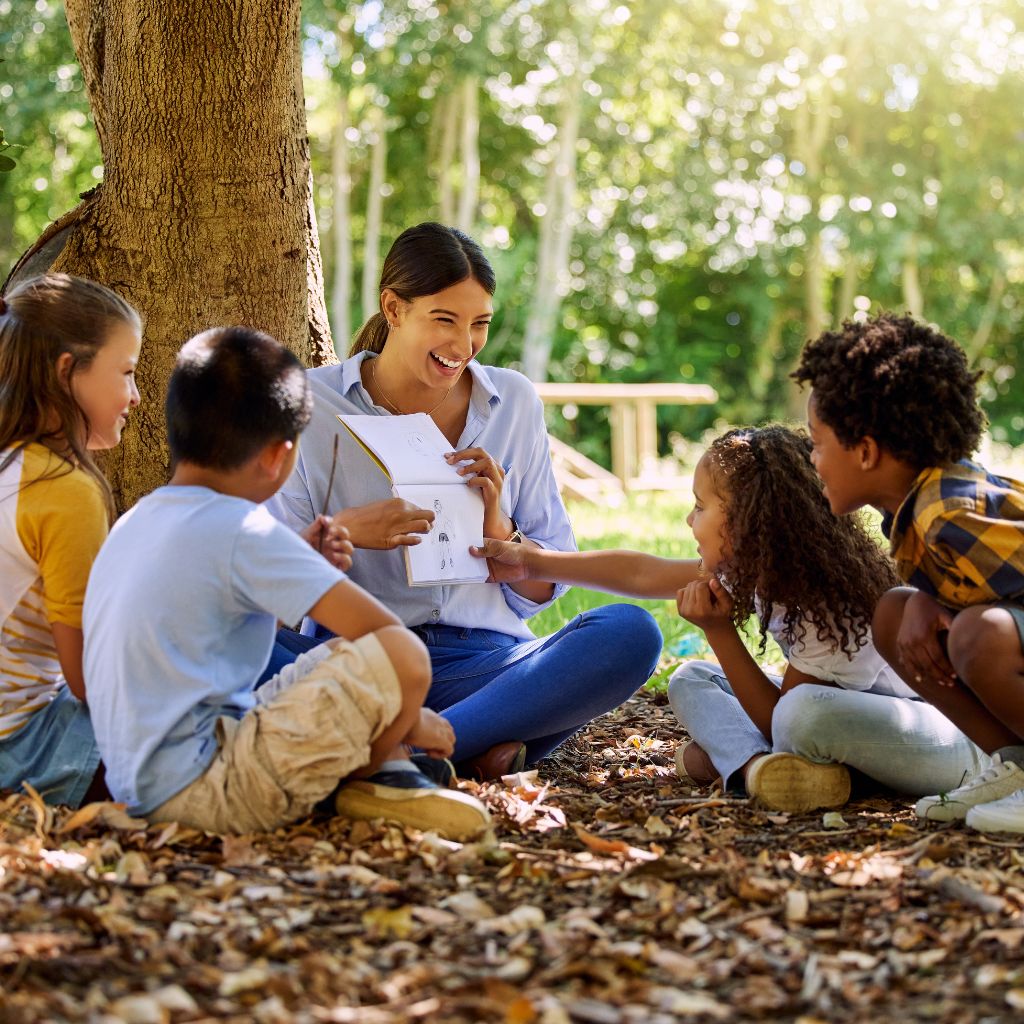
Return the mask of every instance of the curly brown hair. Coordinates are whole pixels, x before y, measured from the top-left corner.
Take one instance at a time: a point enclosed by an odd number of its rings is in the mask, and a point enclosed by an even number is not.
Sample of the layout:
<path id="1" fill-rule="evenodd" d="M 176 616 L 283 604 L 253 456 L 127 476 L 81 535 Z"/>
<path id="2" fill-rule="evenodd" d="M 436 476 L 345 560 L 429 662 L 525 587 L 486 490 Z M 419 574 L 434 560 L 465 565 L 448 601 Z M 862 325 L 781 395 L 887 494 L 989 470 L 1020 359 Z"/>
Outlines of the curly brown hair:
<path id="1" fill-rule="evenodd" d="M 965 354 L 956 342 L 935 329 L 908 316 L 885 313 L 861 322 L 845 321 L 838 331 L 825 333 L 806 345 L 792 379 L 811 384 L 817 414 L 847 448 L 869 436 L 891 455 L 919 470 L 960 461 L 976 451 L 986 420 L 977 403 L 976 384 L 981 374 L 970 371 Z"/>
<path id="2" fill-rule="evenodd" d="M 802 622 L 814 627 L 818 640 L 831 643 L 851 656 L 866 642 L 875 605 L 885 591 L 901 583 L 890 560 L 857 516 L 834 516 L 810 459 L 811 443 L 806 433 L 779 425 L 731 430 L 711 443 L 704 457 L 713 485 L 725 508 L 725 531 L 731 552 L 723 573 L 733 601 L 732 619 L 738 627 L 759 612 L 761 651 L 765 649 L 768 626 L 777 607 L 785 609 L 783 636 L 789 645 L 800 639 Z"/>

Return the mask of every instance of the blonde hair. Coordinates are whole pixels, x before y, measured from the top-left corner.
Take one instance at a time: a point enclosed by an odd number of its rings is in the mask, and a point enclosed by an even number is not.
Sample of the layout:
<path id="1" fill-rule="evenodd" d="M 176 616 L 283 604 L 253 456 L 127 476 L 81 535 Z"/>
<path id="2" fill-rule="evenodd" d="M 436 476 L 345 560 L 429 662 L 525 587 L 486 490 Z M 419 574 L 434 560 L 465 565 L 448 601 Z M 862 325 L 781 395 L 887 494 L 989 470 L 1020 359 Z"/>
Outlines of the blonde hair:
<path id="1" fill-rule="evenodd" d="M 57 372 L 57 360 L 66 352 L 72 357 L 68 379 L 89 366 L 115 326 L 126 324 L 141 332 L 141 318 L 133 306 L 105 286 L 66 273 L 40 275 L 19 285 L 0 301 L 0 452 L 7 452 L 0 464 L 1 472 L 26 445 L 37 442 L 53 450 L 70 468 L 78 466 L 96 480 L 112 513 L 113 505 L 110 487 L 86 447 L 90 426 L 85 414 Z"/>

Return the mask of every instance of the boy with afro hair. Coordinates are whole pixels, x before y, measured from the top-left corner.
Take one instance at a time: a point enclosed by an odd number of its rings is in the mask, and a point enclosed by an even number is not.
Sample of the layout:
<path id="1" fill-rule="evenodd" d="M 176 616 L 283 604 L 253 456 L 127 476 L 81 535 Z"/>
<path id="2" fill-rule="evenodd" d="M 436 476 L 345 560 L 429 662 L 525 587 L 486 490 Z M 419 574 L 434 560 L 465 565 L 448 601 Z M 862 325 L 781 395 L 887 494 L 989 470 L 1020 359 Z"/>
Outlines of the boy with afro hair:
<path id="1" fill-rule="evenodd" d="M 920 799 L 917 815 L 934 820 L 960 820 L 980 830 L 1024 832 L 1024 484 L 995 475 L 968 459 L 977 447 L 986 421 L 976 402 L 977 373 L 970 371 L 963 349 L 942 333 L 907 316 L 883 314 L 861 322 L 847 322 L 807 344 L 792 378 L 811 387 L 807 411 L 815 464 L 833 512 L 840 516 L 870 504 L 883 512 L 883 525 L 899 573 L 909 586 L 890 590 L 879 602 L 872 625 L 876 647 L 908 685 L 945 714 L 993 759 L 989 767 L 951 792 Z"/>

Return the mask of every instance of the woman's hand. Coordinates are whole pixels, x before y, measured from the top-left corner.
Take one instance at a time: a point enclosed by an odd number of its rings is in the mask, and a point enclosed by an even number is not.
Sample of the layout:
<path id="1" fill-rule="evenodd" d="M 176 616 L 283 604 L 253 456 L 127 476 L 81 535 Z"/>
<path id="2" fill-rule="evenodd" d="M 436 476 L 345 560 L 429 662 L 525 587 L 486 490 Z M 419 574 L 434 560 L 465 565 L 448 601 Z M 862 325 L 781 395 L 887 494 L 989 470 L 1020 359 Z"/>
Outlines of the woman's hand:
<path id="1" fill-rule="evenodd" d="M 732 598 L 718 579 L 713 578 L 693 581 L 677 593 L 677 608 L 681 616 L 701 629 L 707 634 L 726 627 L 733 628 L 731 617 L 733 606 Z"/>
<path id="2" fill-rule="evenodd" d="M 435 517 L 434 512 L 418 508 L 410 502 L 396 497 L 342 510 L 333 516 L 333 522 L 346 529 L 353 545 L 357 548 L 387 550 L 421 543 L 421 535 L 429 532 Z"/>
<path id="3" fill-rule="evenodd" d="M 505 474 L 498 462 L 482 448 L 477 447 L 452 452 L 445 456 L 449 464 L 456 466 L 459 474 L 467 479 L 467 484 L 479 490 L 484 502 L 483 534 L 485 538 L 505 539 L 513 532 L 512 520 L 501 511 L 500 500 Z"/>
<path id="4" fill-rule="evenodd" d="M 448 721 L 430 709 L 422 708 L 417 722 L 403 740 L 404 743 L 421 749 L 431 757 L 442 758 L 450 756 L 454 749 L 455 739 L 454 729 Z"/>
<path id="5" fill-rule="evenodd" d="M 300 532 L 301 536 L 330 563 L 344 572 L 351 568 L 352 562 L 353 545 L 345 528 L 325 515 L 321 515 L 311 524 Z"/>
<path id="6" fill-rule="evenodd" d="M 474 557 L 488 559 L 489 581 L 501 583 L 515 583 L 531 578 L 528 563 L 528 554 L 531 546 L 520 543 L 513 543 L 486 538 L 482 547 L 471 546 L 469 550 Z"/>
<path id="7" fill-rule="evenodd" d="M 950 662 L 940 635 L 948 632 L 953 619 L 953 614 L 929 595 L 919 591 L 907 599 L 896 640 L 897 648 L 902 665 L 912 681 L 920 683 L 926 679 L 941 686 L 952 687 L 956 682 L 956 674 Z"/>

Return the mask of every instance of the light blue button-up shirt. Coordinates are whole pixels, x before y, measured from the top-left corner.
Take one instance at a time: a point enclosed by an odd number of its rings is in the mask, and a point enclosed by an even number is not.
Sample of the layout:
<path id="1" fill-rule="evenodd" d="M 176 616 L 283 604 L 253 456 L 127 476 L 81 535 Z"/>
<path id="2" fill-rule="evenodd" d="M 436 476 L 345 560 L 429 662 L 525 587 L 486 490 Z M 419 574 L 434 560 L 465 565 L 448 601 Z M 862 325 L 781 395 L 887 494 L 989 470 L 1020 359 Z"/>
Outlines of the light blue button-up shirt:
<path id="1" fill-rule="evenodd" d="M 576 551 L 576 542 L 553 475 L 542 403 L 529 379 L 513 370 L 478 365 L 475 360 L 468 365 L 473 384 L 466 425 L 456 448 L 483 447 L 506 472 L 500 507 L 533 542 L 553 550 Z M 302 437 L 295 470 L 280 492 L 266 504 L 275 517 L 296 529 L 305 528 L 324 508 L 330 513 L 393 497 L 390 482 L 336 418 L 337 414 L 390 415 L 374 403 L 361 382 L 360 363 L 374 355 L 364 351 L 339 364 L 307 371 L 314 396 L 314 417 Z M 439 624 L 493 630 L 526 639 L 534 636 L 524 620 L 548 605 L 529 601 L 504 584 L 477 583 L 415 588 L 408 586 L 403 552 L 356 549 L 349 577 L 392 609 L 407 626 Z M 338 463 L 331 494 L 326 495 L 335 435 L 339 437 Z M 552 601 L 568 588 L 556 587 Z"/>

